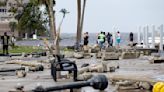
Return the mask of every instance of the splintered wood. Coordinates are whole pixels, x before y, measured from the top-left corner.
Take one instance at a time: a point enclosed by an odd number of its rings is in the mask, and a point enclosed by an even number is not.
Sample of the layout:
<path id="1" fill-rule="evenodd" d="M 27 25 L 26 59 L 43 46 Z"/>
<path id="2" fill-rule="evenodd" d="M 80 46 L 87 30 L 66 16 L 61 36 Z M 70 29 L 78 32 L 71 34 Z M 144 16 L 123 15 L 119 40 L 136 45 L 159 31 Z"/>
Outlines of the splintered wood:
<path id="1" fill-rule="evenodd" d="M 19 60 L 13 60 L 11 61 L 7 61 L 4 63 L 9 64 L 16 64 L 26 66 L 36 67 L 36 66 L 41 64 L 42 63 L 32 62 Z"/>

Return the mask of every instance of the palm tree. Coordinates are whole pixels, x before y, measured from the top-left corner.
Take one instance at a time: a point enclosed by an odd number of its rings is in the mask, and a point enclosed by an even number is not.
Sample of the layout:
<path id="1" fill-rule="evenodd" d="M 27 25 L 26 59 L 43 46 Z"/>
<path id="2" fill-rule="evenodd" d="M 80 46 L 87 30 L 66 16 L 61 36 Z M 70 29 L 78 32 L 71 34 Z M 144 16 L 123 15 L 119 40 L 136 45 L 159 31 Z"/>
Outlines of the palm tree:
<path id="1" fill-rule="evenodd" d="M 64 19 L 66 15 L 66 14 L 70 13 L 65 9 L 61 9 L 60 11 L 63 15 L 62 19 L 57 30 L 58 32 L 59 33 L 60 33 L 60 29 L 62 25 Z M 59 34 L 59 36 L 60 36 L 60 35 Z"/>
<path id="2" fill-rule="evenodd" d="M 60 31 L 62 30 L 60 30 L 64 19 L 66 14 L 70 13 L 65 9 L 61 9 L 60 11 L 63 15 L 62 19 L 57 30 L 57 33 L 55 41 L 56 44 L 59 44 L 60 37 Z M 60 49 L 59 45 L 58 45 L 56 49 Z M 60 53 L 59 51 L 58 53 Z"/>
<path id="3" fill-rule="evenodd" d="M 83 4 L 83 8 L 82 12 L 83 10 L 82 15 L 80 28 L 81 32 L 82 35 L 83 29 L 84 17 L 85 13 L 86 1 L 87 0 L 84 0 Z M 81 37 L 80 38 L 81 40 Z"/>
<path id="4" fill-rule="evenodd" d="M 63 20 L 65 17 L 65 15 L 69 13 L 65 8 L 61 9 L 60 11 L 63 15 Z"/>
<path id="5" fill-rule="evenodd" d="M 77 49 L 76 47 L 77 51 L 79 49 L 79 45 L 81 40 L 81 34 L 80 27 L 81 23 L 80 25 L 81 21 L 81 0 L 77 0 L 77 30 L 76 41 L 76 45 Z"/>
<path id="6" fill-rule="evenodd" d="M 59 44 L 55 42 L 58 42 L 56 41 L 55 41 L 57 34 L 56 27 L 55 18 L 54 13 L 55 15 L 55 11 L 53 11 L 53 8 L 54 4 L 53 0 L 42 0 L 43 4 L 45 4 L 46 8 L 48 12 L 49 18 L 49 24 L 50 22 L 49 26 L 50 24 L 50 29 L 52 37 L 54 41 L 55 51 L 56 52 L 52 54 L 60 54 L 60 50 L 57 48 L 59 48 Z M 58 40 L 58 39 L 57 38 L 57 40 Z"/>
<path id="7" fill-rule="evenodd" d="M 77 22 L 77 36 L 76 40 L 77 50 L 79 48 L 79 44 L 81 41 L 83 28 L 84 18 L 85 10 L 86 4 L 86 0 L 83 1 L 83 6 L 82 10 L 83 8 L 82 13 L 81 15 L 81 0 L 77 0 L 77 13 L 78 11 L 77 15 L 77 19 L 78 17 Z"/>
<path id="8" fill-rule="evenodd" d="M 59 40 L 58 37 L 59 39 L 59 34 L 57 34 L 56 27 L 55 18 L 54 13 L 55 15 L 55 11 L 53 11 L 53 7 L 56 3 L 55 0 L 32 0 L 30 1 L 35 1 L 35 4 L 36 2 L 39 6 L 41 4 L 46 6 L 46 8 L 49 18 L 48 16 L 49 21 L 50 29 L 51 36 L 54 42 L 54 44 L 53 44 L 55 47 L 55 51 L 54 53 L 51 49 L 50 52 L 53 54 L 60 54 L 59 44 Z M 60 77 L 61 75 L 61 74 L 59 71 L 57 74 L 57 77 Z"/>
<path id="9" fill-rule="evenodd" d="M 55 16 L 54 17 L 55 11 L 54 12 L 53 7 L 56 3 L 55 0 L 29 0 L 32 2 L 36 4 L 37 5 L 45 5 L 46 7 L 46 8 L 48 15 L 49 19 L 48 17 L 49 20 L 50 30 L 52 40 L 54 41 L 53 44 L 55 48 L 55 52 L 51 52 L 54 54 L 60 54 L 60 50 L 57 48 L 59 48 L 59 44 L 55 42 L 58 42 L 56 41 L 57 33 L 56 29 Z"/>

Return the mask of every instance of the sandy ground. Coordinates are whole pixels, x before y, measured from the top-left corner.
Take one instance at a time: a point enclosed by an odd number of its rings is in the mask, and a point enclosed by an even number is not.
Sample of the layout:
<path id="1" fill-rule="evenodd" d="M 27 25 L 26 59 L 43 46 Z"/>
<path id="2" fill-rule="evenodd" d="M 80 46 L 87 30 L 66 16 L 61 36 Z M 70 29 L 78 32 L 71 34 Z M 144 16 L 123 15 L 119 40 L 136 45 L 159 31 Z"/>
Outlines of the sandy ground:
<path id="1" fill-rule="evenodd" d="M 126 78 L 136 78 L 142 78 L 159 81 L 164 81 L 164 64 L 151 64 L 147 61 L 149 60 L 133 59 L 127 59 L 125 60 L 107 61 L 104 62 L 108 64 L 109 64 L 114 62 L 120 66 L 120 69 L 117 69 L 116 72 L 112 73 L 106 73 L 104 74 L 108 76 L 106 77 L 117 76 L 123 76 Z M 29 72 L 25 78 L 17 78 L 17 76 L 15 76 L 15 72 L 0 73 L 0 92 L 7 92 L 12 89 L 17 85 L 19 84 L 24 85 L 24 89 L 27 90 L 33 89 L 38 85 L 43 85 L 44 87 L 53 86 L 66 83 L 68 82 L 62 81 L 58 82 L 54 82 L 50 74 L 50 70 L 48 69 L 43 70 L 45 71 L 35 72 Z M 100 61 L 102 60 L 98 59 L 95 59 L 94 57 L 90 59 L 69 59 L 71 60 L 75 60 L 77 64 L 78 67 L 80 68 L 81 65 L 85 63 L 94 64 L 101 63 Z M 151 91 L 141 90 L 126 90 L 114 91 L 115 89 L 115 87 L 111 85 L 109 85 L 109 87 L 104 91 L 107 92 L 149 92 Z M 20 65 L 16 65 L 6 64 L 2 61 L 0 63 L 0 69 L 7 69 L 15 67 L 20 67 Z M 95 90 L 90 87 L 84 87 L 81 92 L 100 92 L 97 90 Z M 33 59 L 26 59 L 29 60 L 35 60 Z M 46 59 L 44 58 L 42 57 L 42 59 Z M 61 92 L 63 92 L 62 90 Z"/>

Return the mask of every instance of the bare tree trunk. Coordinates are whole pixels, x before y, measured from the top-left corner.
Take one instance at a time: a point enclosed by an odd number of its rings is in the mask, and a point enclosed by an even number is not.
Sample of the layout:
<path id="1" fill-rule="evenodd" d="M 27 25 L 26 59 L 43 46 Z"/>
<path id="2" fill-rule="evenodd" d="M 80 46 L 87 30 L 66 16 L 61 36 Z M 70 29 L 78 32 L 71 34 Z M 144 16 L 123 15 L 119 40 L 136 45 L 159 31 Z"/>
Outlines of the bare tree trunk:
<path id="1" fill-rule="evenodd" d="M 84 17 L 85 13 L 86 1 L 87 0 L 84 0 L 83 5 L 82 16 L 81 20 L 80 33 L 82 36 L 83 29 Z M 82 39 L 81 35 L 80 38 L 81 39 Z"/>
<path id="2" fill-rule="evenodd" d="M 61 21 L 57 30 L 56 39 L 55 38 L 56 48 L 54 48 L 59 50 L 56 50 L 56 54 L 60 54 L 60 48 L 59 44 L 60 36 L 61 26 L 63 22 L 64 18 L 64 16 Z"/>
<path id="3" fill-rule="evenodd" d="M 80 27 L 81 23 L 80 25 L 81 17 L 81 0 L 77 0 L 77 33 L 76 42 L 77 48 L 76 49 L 80 48 L 78 47 L 80 43 L 80 42 L 81 38 L 80 40 L 81 36 Z"/>
<path id="4" fill-rule="evenodd" d="M 54 54 L 60 54 L 59 41 L 59 39 L 57 39 L 58 37 L 56 30 L 55 17 L 54 16 L 55 12 L 53 10 L 53 0 L 49 0 L 49 2 L 47 1 L 49 4 L 49 8 L 48 6 L 49 11 L 49 15 L 50 19 L 49 17 L 50 21 L 50 28 L 51 34 L 53 38 L 54 42 L 55 50 Z"/>
<path id="5" fill-rule="evenodd" d="M 49 3 L 48 10 L 49 14 L 49 19 L 50 23 L 49 21 L 50 25 L 50 28 L 51 34 L 53 38 L 51 39 L 55 40 L 56 32 L 55 25 L 55 21 L 53 9 L 53 4 L 54 3 L 50 2 L 51 1 L 53 0 L 49 0 L 49 2 L 47 0 L 47 3 Z"/>
<path id="6" fill-rule="evenodd" d="M 53 54 L 58 55 L 60 54 L 59 41 L 58 37 L 59 39 L 59 33 L 57 33 L 56 28 L 55 19 L 55 15 L 54 17 L 55 12 L 53 10 L 53 5 L 54 7 L 53 0 L 46 0 L 46 2 L 50 5 L 48 7 L 49 13 L 50 27 L 51 34 L 53 37 L 54 44 L 55 48 L 55 52 L 53 52 Z M 57 78 L 60 78 L 61 76 L 61 72 L 57 72 Z"/>

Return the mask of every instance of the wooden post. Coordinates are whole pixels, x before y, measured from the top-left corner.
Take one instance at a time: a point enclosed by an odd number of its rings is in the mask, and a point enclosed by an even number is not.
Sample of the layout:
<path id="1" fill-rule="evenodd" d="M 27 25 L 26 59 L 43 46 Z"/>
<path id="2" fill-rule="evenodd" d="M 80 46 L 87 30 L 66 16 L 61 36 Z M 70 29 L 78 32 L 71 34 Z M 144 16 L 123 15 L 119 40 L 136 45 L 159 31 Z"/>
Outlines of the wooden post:
<path id="1" fill-rule="evenodd" d="M 140 25 L 138 32 L 138 43 L 140 46 L 141 42 L 141 27 Z"/>
<path id="2" fill-rule="evenodd" d="M 143 27 L 143 36 L 142 34 L 143 38 L 143 43 L 144 49 L 146 44 L 145 42 L 145 38 L 146 40 L 145 33 L 146 35 L 145 30 L 147 28 Z"/>
<path id="3" fill-rule="evenodd" d="M 149 46 L 148 39 L 149 35 L 148 37 L 149 30 L 149 26 L 146 26 L 145 29 L 145 44 L 147 49 Z"/>
<path id="4" fill-rule="evenodd" d="M 162 53 L 163 49 L 163 26 L 162 24 L 159 28 L 160 32 L 160 46 L 159 51 L 161 51 Z"/>
<path id="5" fill-rule="evenodd" d="M 151 44 L 152 44 L 152 48 L 155 48 L 155 25 L 153 25 L 152 28 L 152 37 L 151 41 L 152 39 Z"/>
<path id="6" fill-rule="evenodd" d="M 113 46 L 116 46 L 116 29 L 114 28 L 113 34 L 112 38 L 113 36 Z"/>

